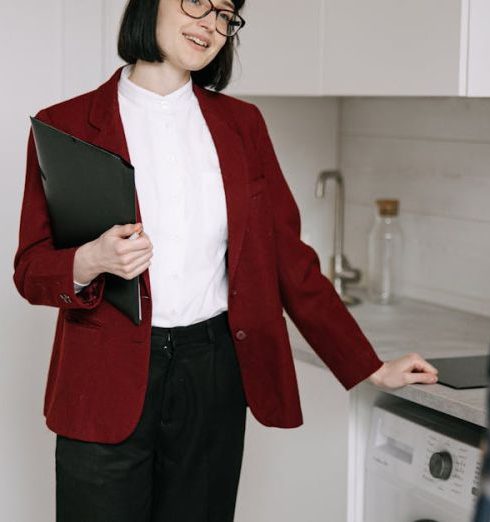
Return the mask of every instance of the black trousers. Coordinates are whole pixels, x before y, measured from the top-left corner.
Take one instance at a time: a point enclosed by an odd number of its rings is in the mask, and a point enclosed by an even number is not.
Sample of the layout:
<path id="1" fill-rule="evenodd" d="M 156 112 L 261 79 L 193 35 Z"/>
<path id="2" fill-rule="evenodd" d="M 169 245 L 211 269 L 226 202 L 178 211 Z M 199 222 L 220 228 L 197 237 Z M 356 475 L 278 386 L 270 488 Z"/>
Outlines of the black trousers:
<path id="1" fill-rule="evenodd" d="M 121 443 L 113 444 L 80 441 L 57 435 L 56 443 L 56 522 L 233 522 L 242 459 L 247 405 L 234 345 L 227 321 L 227 311 L 214 317 L 192 325 L 169 328 L 152 327 L 151 356 L 148 385 L 142 415 L 133 433 Z"/>

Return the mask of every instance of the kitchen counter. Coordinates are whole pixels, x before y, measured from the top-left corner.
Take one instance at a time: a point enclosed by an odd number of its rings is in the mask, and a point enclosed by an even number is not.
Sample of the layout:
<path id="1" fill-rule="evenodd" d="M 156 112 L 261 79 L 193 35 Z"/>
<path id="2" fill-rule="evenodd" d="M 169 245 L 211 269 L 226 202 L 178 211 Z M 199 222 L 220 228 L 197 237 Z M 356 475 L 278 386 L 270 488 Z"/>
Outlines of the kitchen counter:
<path id="1" fill-rule="evenodd" d="M 396 305 L 379 305 L 367 302 L 365 289 L 361 288 L 353 288 L 349 291 L 362 299 L 363 303 L 348 308 L 382 360 L 391 360 L 410 352 L 418 352 L 423 358 L 450 357 L 488 354 L 490 339 L 490 318 L 405 297 Z M 459 390 L 437 384 L 414 384 L 386 392 L 445 413 L 486 428 L 486 388 Z M 328 369 L 304 339 L 287 314 L 286 319 L 294 357 L 299 360 Z M 364 381 L 370 386 L 375 387 L 370 382 Z"/>

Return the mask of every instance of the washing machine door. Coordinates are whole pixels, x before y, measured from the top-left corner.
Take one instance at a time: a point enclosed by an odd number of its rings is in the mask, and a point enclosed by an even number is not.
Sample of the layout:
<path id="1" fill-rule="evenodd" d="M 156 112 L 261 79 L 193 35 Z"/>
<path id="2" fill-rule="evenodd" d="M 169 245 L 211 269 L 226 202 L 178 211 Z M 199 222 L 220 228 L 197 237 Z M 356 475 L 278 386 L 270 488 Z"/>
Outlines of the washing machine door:
<path id="1" fill-rule="evenodd" d="M 472 512 L 457 505 L 443 500 L 429 493 L 415 489 L 411 489 L 408 493 L 409 497 L 408 504 L 409 504 L 410 522 L 472 522 Z"/>
<path id="2" fill-rule="evenodd" d="M 365 503 L 364 518 L 365 522 L 430 522 L 472 522 L 472 513 L 456 505 L 418 488 L 414 488 L 411 484 L 368 470 L 366 477 Z"/>

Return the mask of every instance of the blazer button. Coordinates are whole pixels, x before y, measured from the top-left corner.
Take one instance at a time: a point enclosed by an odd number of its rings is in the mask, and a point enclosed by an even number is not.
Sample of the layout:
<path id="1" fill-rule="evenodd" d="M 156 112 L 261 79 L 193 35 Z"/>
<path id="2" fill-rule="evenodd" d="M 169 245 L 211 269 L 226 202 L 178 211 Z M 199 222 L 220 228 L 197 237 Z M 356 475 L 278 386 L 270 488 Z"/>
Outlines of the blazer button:
<path id="1" fill-rule="evenodd" d="M 246 338 L 246 333 L 242 330 L 238 330 L 235 335 L 237 339 L 242 340 Z"/>
<path id="2" fill-rule="evenodd" d="M 232 292 L 232 296 L 236 296 L 237 295 L 237 291 L 235 288 Z"/>
<path id="3" fill-rule="evenodd" d="M 71 303 L 71 297 L 70 299 L 69 295 L 62 293 L 63 294 L 59 294 L 59 296 L 63 301 L 67 303 Z"/>

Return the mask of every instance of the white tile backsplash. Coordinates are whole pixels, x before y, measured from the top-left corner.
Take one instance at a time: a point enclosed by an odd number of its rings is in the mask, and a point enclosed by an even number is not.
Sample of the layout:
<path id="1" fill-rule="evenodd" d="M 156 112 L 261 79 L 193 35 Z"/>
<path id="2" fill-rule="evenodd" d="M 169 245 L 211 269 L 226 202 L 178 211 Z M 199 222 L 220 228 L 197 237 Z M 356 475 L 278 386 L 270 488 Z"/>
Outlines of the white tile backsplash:
<path id="1" fill-rule="evenodd" d="M 490 99 L 426 98 L 347 98 L 340 101 L 341 120 L 340 129 L 340 162 L 346 185 L 346 251 L 353 264 L 365 270 L 367 266 L 366 236 L 374 217 L 376 199 L 382 197 L 400 198 L 400 218 L 405 236 L 404 275 L 404 293 L 408 296 L 490 316 Z"/>

